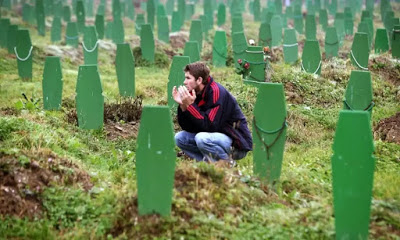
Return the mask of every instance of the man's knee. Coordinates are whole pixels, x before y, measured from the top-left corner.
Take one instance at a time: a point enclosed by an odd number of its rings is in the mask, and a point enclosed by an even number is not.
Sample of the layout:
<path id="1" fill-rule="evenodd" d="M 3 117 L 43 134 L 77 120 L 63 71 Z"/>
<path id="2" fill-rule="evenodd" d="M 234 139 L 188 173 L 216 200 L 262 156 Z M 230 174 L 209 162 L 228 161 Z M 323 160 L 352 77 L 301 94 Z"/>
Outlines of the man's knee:
<path id="1" fill-rule="evenodd" d="M 210 137 L 210 134 L 206 132 L 201 132 L 196 134 L 195 139 L 196 145 L 201 149 L 205 148 L 204 147 L 204 146 L 209 145 L 212 141 Z"/>
<path id="2" fill-rule="evenodd" d="M 186 137 L 183 131 L 179 131 L 181 132 L 177 132 L 175 135 L 175 142 L 178 147 L 181 147 L 187 144 L 184 144 L 188 141 L 186 141 Z"/>

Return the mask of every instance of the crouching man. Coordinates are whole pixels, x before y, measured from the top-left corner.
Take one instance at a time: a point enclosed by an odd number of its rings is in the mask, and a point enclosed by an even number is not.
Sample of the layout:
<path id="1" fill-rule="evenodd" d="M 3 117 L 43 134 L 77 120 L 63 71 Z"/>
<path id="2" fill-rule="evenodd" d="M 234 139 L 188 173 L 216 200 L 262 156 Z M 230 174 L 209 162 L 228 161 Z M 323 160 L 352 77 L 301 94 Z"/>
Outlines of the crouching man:
<path id="1" fill-rule="evenodd" d="M 252 150 L 252 141 L 251 134 L 248 128 L 246 120 L 235 98 L 222 86 L 218 83 L 214 81 L 210 75 L 210 71 L 206 64 L 201 62 L 197 62 L 186 65 L 184 69 L 185 75 L 184 86 L 173 87 L 173 99 L 179 104 L 178 109 L 178 121 L 183 131 L 176 133 L 175 138 L 177 146 L 181 148 L 186 155 L 199 161 L 204 161 L 211 162 L 222 161 L 232 166 L 236 164 L 235 160 L 241 159 L 245 157 L 248 151 Z"/>

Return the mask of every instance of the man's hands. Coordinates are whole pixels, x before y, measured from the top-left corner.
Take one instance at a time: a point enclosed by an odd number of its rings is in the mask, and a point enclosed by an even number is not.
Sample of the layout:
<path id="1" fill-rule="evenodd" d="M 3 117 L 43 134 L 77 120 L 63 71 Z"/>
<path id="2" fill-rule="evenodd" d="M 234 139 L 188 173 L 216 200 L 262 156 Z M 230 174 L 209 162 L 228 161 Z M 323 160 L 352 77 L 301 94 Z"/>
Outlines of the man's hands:
<path id="1" fill-rule="evenodd" d="M 175 85 L 173 88 L 172 94 L 174 101 L 178 103 L 183 112 L 184 111 L 185 111 L 189 105 L 193 104 L 196 98 L 196 94 L 194 88 L 191 92 L 191 94 L 187 89 L 187 88 L 183 86 L 179 86 L 178 89 L 177 89 Z"/>

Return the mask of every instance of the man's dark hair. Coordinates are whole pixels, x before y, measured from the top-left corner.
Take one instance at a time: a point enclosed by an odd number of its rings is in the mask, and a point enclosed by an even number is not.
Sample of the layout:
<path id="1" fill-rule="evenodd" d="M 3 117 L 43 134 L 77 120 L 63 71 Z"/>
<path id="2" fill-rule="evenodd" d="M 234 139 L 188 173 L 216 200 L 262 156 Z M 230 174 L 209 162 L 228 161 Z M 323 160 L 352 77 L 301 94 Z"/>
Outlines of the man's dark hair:
<path id="1" fill-rule="evenodd" d="M 210 70 L 207 65 L 203 62 L 195 62 L 185 66 L 184 71 L 184 72 L 188 72 L 195 77 L 196 81 L 199 77 L 202 77 L 202 82 L 203 84 L 207 84 L 209 75 L 210 74 Z"/>

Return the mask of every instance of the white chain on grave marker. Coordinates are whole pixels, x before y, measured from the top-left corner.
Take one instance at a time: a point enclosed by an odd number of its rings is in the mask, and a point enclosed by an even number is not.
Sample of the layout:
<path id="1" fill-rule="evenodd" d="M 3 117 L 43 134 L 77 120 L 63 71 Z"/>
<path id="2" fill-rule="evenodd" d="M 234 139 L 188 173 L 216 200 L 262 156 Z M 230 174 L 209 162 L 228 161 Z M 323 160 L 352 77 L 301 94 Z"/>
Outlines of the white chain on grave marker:
<path id="1" fill-rule="evenodd" d="M 363 69 L 364 70 L 368 70 L 368 67 L 364 67 L 360 65 L 353 54 L 352 49 L 350 52 L 353 59 L 359 68 Z"/>
<path id="2" fill-rule="evenodd" d="M 15 48 L 14 46 L 14 51 L 16 56 L 18 60 L 22 61 L 26 61 L 31 55 L 33 48 L 33 46 L 31 46 L 27 57 L 25 58 L 20 58 L 17 52 L 16 46 Z"/>

